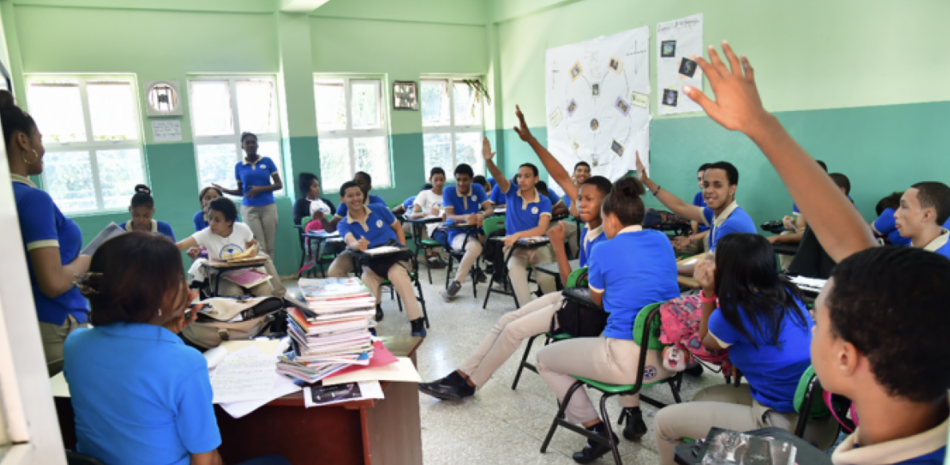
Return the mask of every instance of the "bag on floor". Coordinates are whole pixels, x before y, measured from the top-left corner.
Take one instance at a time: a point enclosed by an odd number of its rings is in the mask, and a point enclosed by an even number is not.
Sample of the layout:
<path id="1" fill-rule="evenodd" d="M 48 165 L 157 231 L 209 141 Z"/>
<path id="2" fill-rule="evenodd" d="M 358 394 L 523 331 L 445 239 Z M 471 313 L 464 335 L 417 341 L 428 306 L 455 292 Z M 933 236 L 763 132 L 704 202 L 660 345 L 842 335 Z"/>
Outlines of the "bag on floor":
<path id="1" fill-rule="evenodd" d="M 200 312 L 195 322 L 182 329 L 181 335 L 184 339 L 195 346 L 205 349 L 211 349 L 228 340 L 249 340 L 268 334 L 273 328 L 274 323 L 282 319 L 283 301 L 275 297 L 255 297 L 238 296 L 210 298 L 204 301 L 206 305 Z"/>
<path id="2" fill-rule="evenodd" d="M 598 337 L 606 327 L 608 314 L 602 307 L 598 306 L 591 300 L 589 288 L 584 287 L 568 288 L 561 293 L 564 298 L 561 308 L 556 312 L 551 324 L 551 331 L 555 332 L 555 321 L 557 325 L 557 331 L 568 334 L 572 337 Z"/>

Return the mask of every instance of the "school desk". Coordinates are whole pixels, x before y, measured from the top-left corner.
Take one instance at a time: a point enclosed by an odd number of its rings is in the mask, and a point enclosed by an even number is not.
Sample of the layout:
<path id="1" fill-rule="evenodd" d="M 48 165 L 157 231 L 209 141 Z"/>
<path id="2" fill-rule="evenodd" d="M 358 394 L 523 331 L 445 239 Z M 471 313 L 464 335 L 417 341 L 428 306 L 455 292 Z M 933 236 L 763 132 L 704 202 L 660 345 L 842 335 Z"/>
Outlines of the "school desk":
<path id="1" fill-rule="evenodd" d="M 700 287 L 697 281 L 691 276 L 687 276 L 677 275 L 677 281 L 679 284 L 690 288 L 697 289 Z M 677 265 L 681 265 L 691 261 L 691 260 L 696 259 L 697 261 L 704 260 L 708 252 L 696 255 L 689 257 L 684 258 L 677 261 Z M 692 263 L 695 264 L 696 262 Z"/>
<path id="2" fill-rule="evenodd" d="M 793 444 L 796 448 L 795 463 L 813 465 L 831 465 L 832 461 L 827 454 L 790 432 L 780 428 L 771 427 L 747 432 L 748 435 L 773 438 Z M 675 447 L 675 462 L 679 465 L 697 465 L 701 464 L 709 446 L 705 444 L 682 444 Z"/>

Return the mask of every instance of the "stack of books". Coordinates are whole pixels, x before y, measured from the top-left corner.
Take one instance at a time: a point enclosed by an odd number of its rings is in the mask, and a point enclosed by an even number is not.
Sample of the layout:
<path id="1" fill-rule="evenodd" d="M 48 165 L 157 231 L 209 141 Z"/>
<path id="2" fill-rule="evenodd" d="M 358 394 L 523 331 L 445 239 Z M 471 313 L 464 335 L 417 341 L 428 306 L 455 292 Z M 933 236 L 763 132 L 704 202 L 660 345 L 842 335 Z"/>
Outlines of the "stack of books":
<path id="1" fill-rule="evenodd" d="M 299 285 L 303 294 L 303 300 L 288 308 L 288 330 L 292 348 L 279 360 L 277 372 L 306 383 L 314 383 L 352 365 L 368 365 L 373 353 L 372 336 L 369 329 L 376 325 L 372 319 L 375 313 L 375 299 L 366 285 L 359 278 L 329 278 L 325 279 L 300 279 Z"/>

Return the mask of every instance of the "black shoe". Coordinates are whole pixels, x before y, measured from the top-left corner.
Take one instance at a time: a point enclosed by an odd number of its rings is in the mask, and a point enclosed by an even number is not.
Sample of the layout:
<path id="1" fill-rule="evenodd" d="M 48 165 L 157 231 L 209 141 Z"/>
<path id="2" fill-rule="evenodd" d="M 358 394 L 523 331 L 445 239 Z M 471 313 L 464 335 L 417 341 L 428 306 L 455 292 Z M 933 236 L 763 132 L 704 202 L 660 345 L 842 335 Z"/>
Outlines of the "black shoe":
<path id="1" fill-rule="evenodd" d="M 463 381 L 460 385 L 453 386 L 441 384 L 441 380 L 438 382 L 419 384 L 419 390 L 424 393 L 443 400 L 458 401 L 474 395 L 476 388 Z"/>
<path id="2" fill-rule="evenodd" d="M 474 279 L 475 279 L 477 283 L 483 283 L 487 282 L 487 278 L 484 272 L 483 273 L 481 269 L 475 269 L 473 275 L 474 273 Z"/>
<path id="3" fill-rule="evenodd" d="M 628 440 L 636 440 L 641 438 L 647 433 L 647 427 L 642 417 L 642 412 L 639 407 L 635 407 L 631 408 L 624 408 L 619 419 L 618 424 L 623 424 L 624 420 L 626 420 L 626 425 L 623 430 L 623 436 Z"/>
<path id="4" fill-rule="evenodd" d="M 684 371 L 684 375 L 685 374 L 696 377 L 700 377 L 704 370 L 702 363 L 695 363 L 695 365 L 691 366 L 688 365 Z"/>
<path id="5" fill-rule="evenodd" d="M 589 463 L 612 451 L 609 443 L 600 443 L 589 439 L 584 448 L 580 452 L 575 452 L 572 456 L 575 462 L 583 464 Z M 592 428 L 587 429 L 606 438 L 606 427 L 601 423 Z M 614 443 L 616 444 L 618 440 L 617 436 L 613 434 Z"/>
<path id="6" fill-rule="evenodd" d="M 381 305 L 377 304 L 376 307 L 375 321 L 380 322 L 383 320 L 384 315 L 382 310 Z"/>
<path id="7" fill-rule="evenodd" d="M 426 332 L 424 318 L 419 317 L 415 320 L 410 321 L 411 327 L 411 337 L 426 337 Z"/>
<path id="8" fill-rule="evenodd" d="M 452 373 L 438 380 L 426 383 L 419 383 L 419 389 L 421 392 L 428 393 L 436 392 L 441 393 L 448 392 L 453 390 L 465 383 L 465 379 L 456 371 L 453 371 Z"/>

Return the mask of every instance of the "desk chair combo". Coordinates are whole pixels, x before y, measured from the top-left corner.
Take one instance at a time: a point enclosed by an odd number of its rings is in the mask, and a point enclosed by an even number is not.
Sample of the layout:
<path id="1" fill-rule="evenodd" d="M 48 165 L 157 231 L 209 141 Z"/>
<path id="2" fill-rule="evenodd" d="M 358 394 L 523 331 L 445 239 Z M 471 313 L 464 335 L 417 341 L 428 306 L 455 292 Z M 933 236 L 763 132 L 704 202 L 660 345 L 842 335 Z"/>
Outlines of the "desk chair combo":
<path id="1" fill-rule="evenodd" d="M 453 269 L 454 261 L 458 261 L 460 265 L 467 249 L 468 241 L 473 235 L 477 235 L 479 228 L 472 226 L 461 225 L 453 227 L 462 228 L 467 228 L 468 230 L 465 236 L 462 249 L 458 250 L 454 249 L 449 246 L 442 247 L 449 256 L 445 287 L 447 290 L 453 277 Z M 477 300 L 477 290 L 478 278 L 483 275 L 482 268 L 478 265 L 482 257 L 478 257 L 472 267 L 469 273 L 472 283 L 473 291 L 473 295 Z M 444 226 L 439 229 L 444 230 L 450 227 Z"/>
<path id="2" fill-rule="evenodd" d="M 311 277 L 316 277 L 316 268 L 319 268 L 319 275 L 326 278 L 326 271 L 324 266 L 330 264 L 336 258 L 336 254 L 332 252 L 326 252 L 327 249 L 326 244 L 332 244 L 343 243 L 339 236 L 320 235 L 316 235 L 312 232 L 304 231 L 305 225 L 311 221 L 313 217 L 304 217 L 301 221 L 302 225 L 299 231 L 302 239 L 303 255 L 301 261 L 301 265 L 298 272 L 298 279 L 302 277 L 306 272 Z"/>
<path id="3" fill-rule="evenodd" d="M 536 248 L 550 245 L 549 241 L 530 243 L 517 242 L 509 250 L 506 256 L 503 253 L 503 247 L 501 243 L 503 236 L 498 236 L 492 237 L 489 231 L 494 232 L 503 228 L 503 218 L 487 218 L 483 226 L 486 233 L 486 237 L 497 242 L 498 246 L 495 256 L 494 270 L 487 291 L 483 305 L 483 309 L 487 308 L 487 303 L 492 293 L 496 293 L 510 296 L 514 299 L 516 308 L 520 308 L 521 304 L 516 295 L 508 273 L 507 264 L 516 249 L 523 248 Z M 532 283 L 532 268 L 530 264 L 528 266 L 528 282 Z M 502 289 L 495 288 L 495 283 L 500 283 L 503 285 Z M 488 220 L 495 219 L 490 227 Z"/>
<path id="4" fill-rule="evenodd" d="M 417 292 L 416 299 L 420 302 L 423 318 L 426 330 L 430 327 L 424 295 L 419 278 L 417 257 L 414 253 L 410 260 L 412 265 L 412 269 L 407 270 Z M 380 293 L 383 287 L 389 287 L 391 299 L 396 299 L 399 311 L 403 313 L 403 307 L 401 299 L 395 291 L 392 283 L 388 278 L 383 278 L 380 285 Z M 362 267 L 359 261 L 360 252 L 348 250 L 344 253 L 349 253 L 353 261 L 353 272 L 358 278 L 362 273 Z"/>
<path id="5" fill-rule="evenodd" d="M 434 239 L 425 237 L 425 225 L 430 223 L 441 222 L 441 218 L 426 217 L 417 219 L 405 219 L 404 221 L 412 224 L 412 235 L 415 246 L 416 257 L 422 251 L 427 252 L 432 249 L 440 249 L 443 247 L 441 243 Z M 427 260 L 427 272 L 430 285 L 433 284 L 430 265 Z"/>

